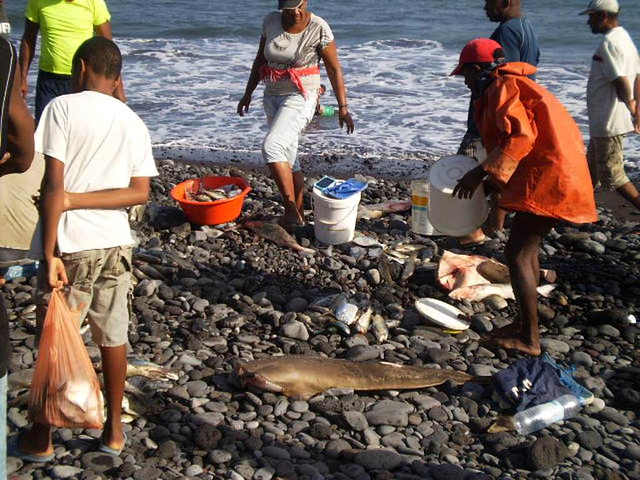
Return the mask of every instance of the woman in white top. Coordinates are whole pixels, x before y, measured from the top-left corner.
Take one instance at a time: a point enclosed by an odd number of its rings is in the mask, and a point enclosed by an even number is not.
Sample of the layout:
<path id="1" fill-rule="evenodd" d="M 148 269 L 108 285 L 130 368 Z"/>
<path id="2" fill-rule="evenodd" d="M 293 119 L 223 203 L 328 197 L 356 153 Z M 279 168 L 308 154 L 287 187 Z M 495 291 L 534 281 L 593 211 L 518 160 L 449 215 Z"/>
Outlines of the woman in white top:
<path id="1" fill-rule="evenodd" d="M 303 197 L 304 179 L 297 156 L 299 136 L 314 116 L 320 85 L 319 62 L 323 61 L 338 102 L 340 126 L 346 125 L 347 133 L 353 133 L 354 124 L 348 110 L 346 92 L 333 34 L 327 22 L 307 10 L 308 0 L 279 0 L 279 11 L 272 12 L 265 17 L 259 46 L 243 96 L 238 105 L 237 112 L 241 117 L 248 111 L 252 94 L 262 79 L 265 83 L 264 106 L 269 128 L 262 147 L 263 156 L 282 195 L 285 211 L 280 223 L 285 227 L 304 224 Z"/>

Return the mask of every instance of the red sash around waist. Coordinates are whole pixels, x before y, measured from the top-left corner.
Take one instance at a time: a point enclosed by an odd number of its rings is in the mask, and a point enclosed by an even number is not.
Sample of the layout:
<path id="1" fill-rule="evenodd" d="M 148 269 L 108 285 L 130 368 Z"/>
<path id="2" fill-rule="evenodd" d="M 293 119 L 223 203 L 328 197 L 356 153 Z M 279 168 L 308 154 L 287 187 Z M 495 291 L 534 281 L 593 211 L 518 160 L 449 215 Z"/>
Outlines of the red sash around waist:
<path id="1" fill-rule="evenodd" d="M 301 68 L 279 69 L 272 68 L 265 64 L 261 67 L 260 72 L 261 81 L 267 78 L 272 82 L 276 82 L 283 78 L 288 77 L 297 88 L 302 95 L 306 98 L 306 91 L 300 77 L 318 74 L 320 73 L 320 69 L 318 65 Z"/>

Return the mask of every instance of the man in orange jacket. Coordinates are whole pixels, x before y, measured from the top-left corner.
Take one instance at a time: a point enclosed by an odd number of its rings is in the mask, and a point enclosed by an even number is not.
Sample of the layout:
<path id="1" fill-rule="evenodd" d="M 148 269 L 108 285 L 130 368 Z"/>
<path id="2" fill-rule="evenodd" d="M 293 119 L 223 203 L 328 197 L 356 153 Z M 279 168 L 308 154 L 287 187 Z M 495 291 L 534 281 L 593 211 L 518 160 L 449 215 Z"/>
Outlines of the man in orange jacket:
<path id="1" fill-rule="evenodd" d="M 459 64 L 451 75 L 464 75 L 465 83 L 473 92 L 477 99 L 475 105 L 475 120 L 488 153 L 487 159 L 460 180 L 453 193 L 461 198 L 469 198 L 484 179 L 502 191 L 501 208 L 515 212 L 511 233 L 505 250 L 514 292 L 520 311 L 518 320 L 496 331 L 489 339 L 495 345 L 533 355 L 541 354 L 538 326 L 536 289 L 540 278 L 538 252 L 542 238 L 561 220 L 576 223 L 588 223 L 597 220 L 594 197 L 582 137 L 578 127 L 564 107 L 552 94 L 528 77 L 536 73 L 536 68 L 524 62 L 505 63 L 501 45 L 491 39 L 481 38 L 470 42 L 462 49 Z"/>

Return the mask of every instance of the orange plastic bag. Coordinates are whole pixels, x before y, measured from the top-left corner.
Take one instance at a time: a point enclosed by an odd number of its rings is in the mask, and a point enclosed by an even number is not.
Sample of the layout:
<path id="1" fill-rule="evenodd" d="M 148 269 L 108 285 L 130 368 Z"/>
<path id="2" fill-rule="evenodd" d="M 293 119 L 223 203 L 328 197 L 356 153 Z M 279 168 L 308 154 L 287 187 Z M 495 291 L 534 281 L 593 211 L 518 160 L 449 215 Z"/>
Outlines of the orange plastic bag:
<path id="1" fill-rule="evenodd" d="M 29 394 L 29 416 L 32 421 L 51 426 L 73 428 L 78 427 L 99 429 L 103 428 L 103 403 L 99 381 L 78 329 L 77 313 L 70 310 L 61 292 L 53 290 L 44 322 L 34 374 Z"/>

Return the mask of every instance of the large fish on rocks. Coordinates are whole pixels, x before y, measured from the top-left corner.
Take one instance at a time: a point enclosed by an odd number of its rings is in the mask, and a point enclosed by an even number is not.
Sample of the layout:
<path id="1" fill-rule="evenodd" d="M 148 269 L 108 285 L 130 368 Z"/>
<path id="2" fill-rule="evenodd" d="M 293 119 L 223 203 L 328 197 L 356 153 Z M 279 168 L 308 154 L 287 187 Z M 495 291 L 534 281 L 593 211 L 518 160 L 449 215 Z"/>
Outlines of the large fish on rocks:
<path id="1" fill-rule="evenodd" d="M 438 281 L 446 290 L 455 290 L 464 287 L 475 285 L 489 284 L 490 282 L 478 272 L 477 267 L 481 264 L 489 259 L 485 257 L 477 255 L 464 255 L 458 254 L 448 251 L 444 251 L 438 267 Z"/>
<path id="2" fill-rule="evenodd" d="M 295 238 L 288 233 L 283 227 L 275 223 L 260 221 L 249 221 L 242 224 L 242 225 L 252 231 L 262 238 L 266 239 L 275 243 L 278 245 L 290 248 L 303 253 L 315 253 L 315 250 L 303 247 L 297 242 Z"/>
<path id="3" fill-rule="evenodd" d="M 341 388 L 357 390 L 384 390 L 417 389 L 440 385 L 449 380 L 459 384 L 474 380 L 472 376 L 463 372 L 446 369 L 433 369 L 395 364 L 386 362 L 358 362 L 342 359 L 302 356 L 281 356 L 247 362 L 238 362 L 235 366 L 235 374 L 244 387 L 251 386 L 264 390 L 281 393 L 292 398 L 306 400 L 319 393 L 332 388 Z M 477 379 L 482 382 L 487 379 Z"/>
<path id="4" fill-rule="evenodd" d="M 460 300 L 465 299 L 471 301 L 480 301 L 492 295 L 496 295 L 506 299 L 515 299 L 515 295 L 512 286 L 509 284 L 486 284 L 484 285 L 474 285 L 455 289 L 449 293 L 449 297 L 455 300 Z M 537 292 L 544 297 L 548 297 L 551 292 L 556 288 L 556 284 L 549 284 L 537 288 Z"/>

